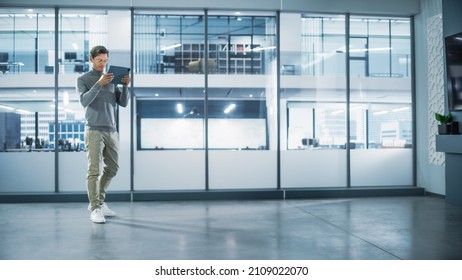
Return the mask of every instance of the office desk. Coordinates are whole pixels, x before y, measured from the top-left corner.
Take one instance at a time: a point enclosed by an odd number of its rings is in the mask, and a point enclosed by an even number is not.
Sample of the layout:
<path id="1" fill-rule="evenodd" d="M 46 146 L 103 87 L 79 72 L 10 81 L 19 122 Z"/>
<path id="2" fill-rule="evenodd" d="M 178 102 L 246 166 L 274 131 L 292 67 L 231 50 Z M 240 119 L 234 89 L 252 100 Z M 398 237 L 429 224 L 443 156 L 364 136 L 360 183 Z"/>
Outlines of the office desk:
<path id="1" fill-rule="evenodd" d="M 462 182 L 462 178 L 460 175 L 460 167 L 462 163 L 462 148 L 460 144 L 462 140 L 462 135 L 436 135 L 436 152 L 445 152 L 445 198 L 447 202 L 457 205 L 462 207 L 462 190 L 461 186 Z"/>
<path id="2" fill-rule="evenodd" d="M 21 73 L 22 69 L 22 68 L 24 65 L 24 63 L 20 62 L 0 62 L 0 66 L 6 66 L 8 68 L 12 69 L 12 72 L 11 70 L 7 72 L 20 73 Z"/>

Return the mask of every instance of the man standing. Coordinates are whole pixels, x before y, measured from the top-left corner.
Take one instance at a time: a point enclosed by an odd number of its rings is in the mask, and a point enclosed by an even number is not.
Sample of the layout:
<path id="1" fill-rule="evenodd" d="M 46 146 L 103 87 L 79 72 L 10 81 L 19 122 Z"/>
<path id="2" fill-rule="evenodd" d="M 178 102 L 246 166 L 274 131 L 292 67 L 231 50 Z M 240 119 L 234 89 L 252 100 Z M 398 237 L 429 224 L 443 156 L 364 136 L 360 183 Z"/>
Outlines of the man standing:
<path id="1" fill-rule="evenodd" d="M 77 88 L 80 98 L 80 103 L 85 109 L 86 126 L 85 133 L 85 143 L 88 161 L 87 182 L 87 191 L 89 202 L 88 210 L 91 210 L 90 220 L 96 223 L 106 223 L 105 216 L 116 216 L 115 212 L 109 209 L 105 201 L 106 192 L 111 180 L 116 174 L 119 168 L 118 161 L 119 136 L 116 125 L 116 105 L 126 107 L 129 99 L 128 86 L 131 80 L 130 76 L 124 76 L 121 81 L 116 81 L 116 83 L 111 83 L 114 77 L 112 73 L 104 73 L 108 61 L 109 51 L 103 46 L 95 46 L 90 51 L 90 61 L 92 65 L 92 69 L 77 79 Z M 122 84 L 122 89 L 116 86 L 116 84 Z M 99 175 L 102 168 L 102 176 Z"/>

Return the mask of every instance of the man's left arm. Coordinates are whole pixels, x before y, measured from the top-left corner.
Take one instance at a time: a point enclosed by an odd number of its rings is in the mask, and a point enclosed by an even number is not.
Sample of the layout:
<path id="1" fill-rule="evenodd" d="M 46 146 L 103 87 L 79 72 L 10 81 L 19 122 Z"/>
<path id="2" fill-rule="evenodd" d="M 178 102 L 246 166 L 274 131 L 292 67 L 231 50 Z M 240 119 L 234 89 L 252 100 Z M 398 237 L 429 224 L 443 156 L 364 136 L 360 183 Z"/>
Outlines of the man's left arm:
<path id="1" fill-rule="evenodd" d="M 128 105 L 129 97 L 129 93 L 128 88 L 129 84 L 131 81 L 131 77 L 129 76 L 124 76 L 122 79 L 122 84 L 123 86 L 121 91 L 119 88 L 116 88 L 117 96 L 117 102 L 120 106 L 125 107 Z"/>

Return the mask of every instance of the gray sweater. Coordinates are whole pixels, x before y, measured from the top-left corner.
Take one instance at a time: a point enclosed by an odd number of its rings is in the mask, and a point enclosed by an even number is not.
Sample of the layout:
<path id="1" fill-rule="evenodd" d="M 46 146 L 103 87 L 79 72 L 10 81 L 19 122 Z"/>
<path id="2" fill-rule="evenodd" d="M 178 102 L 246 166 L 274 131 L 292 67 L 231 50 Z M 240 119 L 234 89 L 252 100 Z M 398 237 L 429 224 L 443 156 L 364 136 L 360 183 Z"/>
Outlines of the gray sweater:
<path id="1" fill-rule="evenodd" d="M 120 88 L 111 83 L 101 87 L 97 82 L 103 73 L 93 69 L 78 78 L 76 87 L 80 98 L 80 103 L 85 109 L 86 127 L 91 130 L 98 130 L 114 132 L 117 129 L 116 124 L 116 106 L 117 104 L 123 107 L 127 106 L 129 98 L 128 88 L 125 84 L 120 91 Z"/>

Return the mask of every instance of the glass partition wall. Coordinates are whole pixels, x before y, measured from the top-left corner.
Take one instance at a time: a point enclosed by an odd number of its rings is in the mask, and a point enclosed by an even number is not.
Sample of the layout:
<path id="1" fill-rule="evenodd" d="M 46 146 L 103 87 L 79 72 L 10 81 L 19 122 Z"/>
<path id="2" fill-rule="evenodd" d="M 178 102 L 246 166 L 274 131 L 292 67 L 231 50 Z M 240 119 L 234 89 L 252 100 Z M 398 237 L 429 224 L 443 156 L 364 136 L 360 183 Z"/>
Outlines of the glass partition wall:
<path id="1" fill-rule="evenodd" d="M 130 50 L 131 30 L 124 25 L 131 20 L 131 11 L 105 10 L 91 10 L 59 9 L 59 18 L 58 65 L 59 71 L 58 112 L 66 117 L 58 119 L 57 138 L 54 142 L 59 152 L 59 185 L 61 191 L 79 191 L 86 186 L 86 177 L 87 159 L 84 145 L 85 113 L 75 88 L 77 78 L 85 72 L 89 71 L 91 67 L 89 52 L 93 46 L 104 45 L 109 49 L 109 57 L 106 72 L 111 65 L 131 67 Z M 130 105 L 125 108 L 121 107 L 118 110 L 118 128 L 120 137 L 119 156 L 119 171 L 111 184 L 111 189 L 118 191 L 130 191 L 130 144 L 131 114 Z"/>
<path id="2" fill-rule="evenodd" d="M 347 141 L 346 132 L 346 108 L 347 100 L 345 52 L 346 39 L 345 32 L 346 23 L 343 15 L 335 16 L 287 14 L 285 22 L 298 22 L 297 26 L 285 27 L 281 21 L 281 27 L 290 30 L 291 34 L 285 34 L 281 41 L 287 47 L 287 51 L 281 50 L 281 63 L 282 67 L 281 86 L 281 100 L 280 104 L 281 114 L 281 135 L 285 136 L 281 142 L 281 188 L 331 187 L 347 187 L 347 156 L 345 145 Z"/>
<path id="3" fill-rule="evenodd" d="M 281 186 L 289 188 L 350 186 L 356 187 L 412 185 L 412 97 L 410 63 L 411 52 L 410 19 L 324 15 L 314 14 L 300 15 L 286 13 L 280 27 L 291 31 L 281 36 L 281 113 L 281 131 L 287 138 L 281 138 Z M 284 27 L 284 22 L 292 23 L 292 28 Z M 293 28 L 295 22 L 300 22 L 299 29 Z"/>
<path id="4" fill-rule="evenodd" d="M 205 52 L 205 23 L 203 11 L 197 12 L 166 11 L 158 12 L 136 11 L 134 17 L 134 60 L 136 80 L 136 148 L 134 164 L 134 190 L 204 190 L 206 186 L 205 139 L 206 119 L 204 62 Z"/>
<path id="5" fill-rule="evenodd" d="M 53 104 L 55 93 L 53 75 L 44 76 L 44 67 L 48 61 L 48 50 L 54 48 L 55 36 L 55 15 L 53 9 L 0 9 L 0 142 L 0 161 L 3 165 L 0 169 L 0 192 L 55 192 L 55 160 L 48 127 L 49 120 L 55 118 L 54 110 L 49 106 Z"/>
<path id="6" fill-rule="evenodd" d="M 351 187 L 378 186 L 394 186 L 411 185 L 413 181 L 412 146 L 413 141 L 412 120 L 412 90 L 410 66 L 411 48 L 411 24 L 410 19 L 355 16 L 350 17 L 350 113 Z"/>
<path id="7" fill-rule="evenodd" d="M 276 187 L 276 150 L 275 141 L 276 107 L 266 110 L 273 105 L 267 100 L 276 101 L 275 48 L 276 40 L 274 15 L 242 14 L 216 11 L 210 14 L 187 12 L 175 12 L 149 13 L 144 11 L 135 13 L 135 69 L 137 76 L 136 128 L 137 132 L 135 167 L 137 174 L 135 181 L 135 189 L 147 190 L 168 189 L 194 189 Z M 270 141 L 274 143 L 270 153 Z M 237 172 L 246 176 L 236 176 Z M 262 176 L 269 173 L 275 176 Z M 170 176 L 177 173 L 183 176 Z M 158 180 L 151 179 L 153 174 Z"/>
<path id="8" fill-rule="evenodd" d="M 210 47 L 209 64 L 218 68 L 209 75 L 208 108 L 209 185 L 211 189 L 277 188 L 277 108 L 276 104 L 277 96 L 277 49 L 276 18 L 275 14 L 235 13 L 213 11 L 208 18 L 208 42 Z"/>
<path id="9" fill-rule="evenodd" d="M 106 45 L 110 51 L 108 65 L 132 67 L 132 95 L 130 106 L 118 109 L 118 126 L 120 134 L 120 171 L 110 187 L 115 191 L 216 190 L 397 186 L 413 185 L 412 146 L 411 30 L 412 22 L 407 18 L 368 17 L 347 15 L 213 11 L 80 10 L 55 8 L 36 10 L 1 10 L 0 89 L 0 161 L 9 163 L 0 170 L 0 192 L 85 192 L 86 160 L 83 143 L 84 113 L 75 90 L 76 77 L 91 69 L 88 51 L 94 45 Z M 25 171 L 31 176 L 17 176 L 18 170 Z"/>

